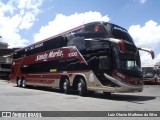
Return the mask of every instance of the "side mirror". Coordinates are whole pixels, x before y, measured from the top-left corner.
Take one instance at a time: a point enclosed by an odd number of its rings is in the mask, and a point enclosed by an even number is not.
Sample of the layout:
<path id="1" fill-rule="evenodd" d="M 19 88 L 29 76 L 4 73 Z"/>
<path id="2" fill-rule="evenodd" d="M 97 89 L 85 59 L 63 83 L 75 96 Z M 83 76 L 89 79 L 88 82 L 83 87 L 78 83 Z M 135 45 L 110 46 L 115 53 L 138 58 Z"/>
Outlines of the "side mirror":
<path id="1" fill-rule="evenodd" d="M 151 50 L 150 49 L 150 53 L 152 57 L 153 60 L 155 57 L 154 52 Z"/>
<path id="2" fill-rule="evenodd" d="M 155 56 L 154 57 L 154 52 L 152 50 L 144 48 L 136 48 L 139 50 L 145 51 L 150 53 L 152 58 L 153 60 Z"/>

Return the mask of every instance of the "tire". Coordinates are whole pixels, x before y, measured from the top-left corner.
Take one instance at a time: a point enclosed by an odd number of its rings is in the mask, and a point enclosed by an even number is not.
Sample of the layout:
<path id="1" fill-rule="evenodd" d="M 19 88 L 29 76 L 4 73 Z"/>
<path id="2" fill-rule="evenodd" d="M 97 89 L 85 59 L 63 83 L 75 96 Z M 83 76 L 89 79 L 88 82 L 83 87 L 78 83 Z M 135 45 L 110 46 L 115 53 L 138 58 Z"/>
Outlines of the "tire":
<path id="1" fill-rule="evenodd" d="M 156 83 L 158 86 L 159 82 L 159 81 L 156 77 L 155 81 L 155 85 Z"/>
<path id="2" fill-rule="evenodd" d="M 78 94 L 81 96 L 86 96 L 87 90 L 86 84 L 83 78 L 79 78 L 79 81 L 77 85 Z"/>
<path id="3" fill-rule="evenodd" d="M 62 90 L 65 94 L 69 94 L 70 92 L 70 83 L 68 78 L 65 78 L 63 81 L 61 88 Z"/>
<path id="4" fill-rule="evenodd" d="M 26 86 L 26 82 L 25 84 L 26 81 L 24 77 L 22 80 L 21 86 L 22 85 L 23 88 L 27 87 Z"/>
<path id="5" fill-rule="evenodd" d="M 22 86 L 21 82 L 21 78 L 18 78 L 17 81 L 16 85 L 17 83 L 17 87 L 21 87 Z"/>

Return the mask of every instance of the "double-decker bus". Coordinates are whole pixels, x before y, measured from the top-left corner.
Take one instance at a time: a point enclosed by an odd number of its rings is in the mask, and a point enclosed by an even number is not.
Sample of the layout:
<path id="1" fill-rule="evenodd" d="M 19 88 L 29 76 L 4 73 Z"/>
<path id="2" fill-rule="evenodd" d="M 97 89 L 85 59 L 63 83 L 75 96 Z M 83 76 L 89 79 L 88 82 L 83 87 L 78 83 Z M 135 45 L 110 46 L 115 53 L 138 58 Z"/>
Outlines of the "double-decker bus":
<path id="1" fill-rule="evenodd" d="M 108 95 L 115 92 L 141 92 L 143 89 L 143 84 L 140 57 L 139 50 L 143 50 L 151 53 L 152 57 L 154 57 L 153 51 L 136 47 L 132 38 L 129 34 L 126 29 L 111 23 L 105 22 L 99 22 L 93 22 L 86 24 L 80 26 L 70 30 L 44 40 L 26 47 L 22 49 L 16 50 L 13 54 L 13 60 L 11 73 L 10 78 L 12 82 L 16 82 L 17 86 L 26 87 L 27 85 L 38 86 L 43 86 L 47 87 L 58 88 L 64 92 L 68 94 L 71 90 L 77 90 L 79 95 L 83 96 L 89 91 L 101 91 Z"/>

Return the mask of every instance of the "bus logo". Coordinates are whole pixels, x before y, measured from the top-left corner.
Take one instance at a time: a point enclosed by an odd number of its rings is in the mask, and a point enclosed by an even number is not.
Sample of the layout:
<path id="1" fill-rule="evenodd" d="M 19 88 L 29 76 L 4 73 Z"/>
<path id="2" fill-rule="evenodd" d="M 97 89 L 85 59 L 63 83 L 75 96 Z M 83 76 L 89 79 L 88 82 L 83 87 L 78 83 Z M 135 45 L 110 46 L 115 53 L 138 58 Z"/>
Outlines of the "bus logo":
<path id="1" fill-rule="evenodd" d="M 58 51 L 54 52 L 56 51 L 52 51 L 48 53 L 40 54 L 42 55 L 37 55 L 35 62 L 36 61 L 44 60 L 45 61 L 50 58 L 61 57 L 63 57 L 63 51 L 59 50 Z"/>

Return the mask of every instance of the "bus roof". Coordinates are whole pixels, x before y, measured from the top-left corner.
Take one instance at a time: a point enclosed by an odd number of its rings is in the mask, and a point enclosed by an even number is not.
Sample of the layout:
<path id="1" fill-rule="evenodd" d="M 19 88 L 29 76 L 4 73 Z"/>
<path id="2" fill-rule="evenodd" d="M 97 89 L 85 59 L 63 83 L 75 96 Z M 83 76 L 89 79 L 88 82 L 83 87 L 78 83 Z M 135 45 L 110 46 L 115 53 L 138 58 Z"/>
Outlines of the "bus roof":
<path id="1" fill-rule="evenodd" d="M 117 25 L 112 23 L 101 21 L 97 21 L 93 22 L 90 22 L 76 27 L 69 30 L 65 31 L 53 36 L 47 38 L 43 40 L 37 42 L 29 45 L 23 48 L 21 48 L 14 51 L 17 52 L 32 46 L 33 45 L 39 44 L 39 43 L 47 41 L 59 36 L 65 34 L 74 30 L 76 30 L 80 28 L 82 28 L 86 25 L 91 24 L 103 24 L 101 23 L 105 24 L 116 25 L 114 26 L 120 27 L 120 26 Z M 125 30 L 127 31 L 126 28 Z M 123 29 L 124 29 L 125 28 L 123 28 Z M 121 27 L 121 28 L 122 28 L 122 27 Z"/>

